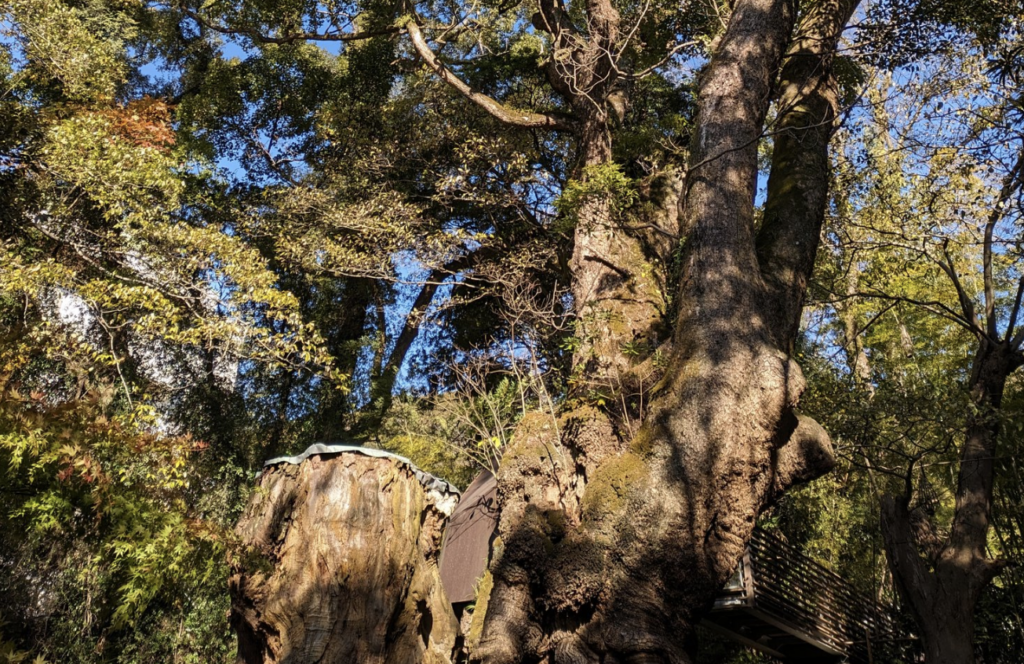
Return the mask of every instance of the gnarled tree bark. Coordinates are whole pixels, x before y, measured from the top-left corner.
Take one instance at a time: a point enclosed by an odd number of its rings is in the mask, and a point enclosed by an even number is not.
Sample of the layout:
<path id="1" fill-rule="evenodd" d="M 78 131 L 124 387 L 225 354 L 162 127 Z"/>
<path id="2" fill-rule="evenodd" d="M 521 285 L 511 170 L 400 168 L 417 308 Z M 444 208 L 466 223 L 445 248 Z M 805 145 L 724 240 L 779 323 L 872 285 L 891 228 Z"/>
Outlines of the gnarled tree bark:
<path id="1" fill-rule="evenodd" d="M 238 636 L 238 662 L 248 664 L 310 664 L 316 662 L 353 662 L 450 664 L 459 645 L 458 623 L 441 585 L 437 562 L 443 527 L 458 495 L 425 489 L 408 465 L 394 459 L 346 453 L 311 457 L 297 465 L 281 464 L 268 468 L 236 529 L 242 547 L 234 554 L 229 587 L 232 599 L 231 622 Z"/>
<path id="2" fill-rule="evenodd" d="M 854 0 L 820 0 L 805 14 L 796 40 L 792 39 L 797 4 L 791 0 L 738 0 L 702 79 L 689 167 L 683 176 L 667 178 L 680 189 L 663 199 L 680 210 L 664 215 L 684 238 L 682 275 L 676 288 L 677 313 L 671 336 L 660 333 L 667 298 L 642 240 L 617 216 L 612 195 L 589 194 L 576 212 L 573 293 L 580 331 L 574 366 L 572 406 L 557 418 L 539 412 L 524 417 L 496 475 L 502 511 L 485 608 L 473 617 L 483 634 L 471 658 L 488 663 L 691 662 L 691 631 L 739 560 L 759 512 L 794 484 L 821 475 L 834 463 L 827 433 L 795 410 L 805 383 L 790 354 L 823 217 L 827 188 L 827 147 L 837 109 L 831 57 Z M 611 120 L 621 109 L 620 72 L 614 59 L 620 18 L 609 0 L 586 1 L 587 31 L 579 31 L 556 0 L 541 0 L 534 25 L 552 36 L 554 56 L 548 64 L 548 79 L 573 110 L 567 119 L 518 113 L 472 90 L 436 61 L 414 20 L 406 27 L 421 58 L 465 98 L 508 124 L 571 131 L 577 140 L 577 180 L 583 182 L 612 162 Z M 265 586 L 285 602 L 271 612 L 236 600 L 236 624 L 270 645 L 276 639 L 264 616 L 295 634 L 305 633 L 282 614 L 311 606 L 282 591 L 278 575 L 236 579 L 236 597 L 260 597 Z M 599 398 L 604 391 L 624 391 L 639 369 L 625 346 L 639 342 L 660 347 L 663 377 L 646 412 Z M 759 145 L 769 105 L 778 93 L 780 125 L 765 224 L 756 228 L 753 207 Z M 429 643 L 448 643 L 444 633 L 418 644 L 407 636 L 424 622 L 395 598 L 379 613 L 402 616 L 395 638 L 408 662 L 436 656 Z M 274 560 L 275 529 L 260 523 L 280 521 L 275 511 L 254 503 L 239 531 Z M 331 628 L 349 661 L 358 661 L 364 627 L 345 636 Z M 289 497 L 323 481 L 307 478 L 275 491 Z M 383 576 L 365 592 L 396 596 Z M 432 553 L 422 546 L 404 553 L 430 560 Z M 301 552 L 288 560 L 317 559 Z M 380 500 L 369 491 L 360 500 Z"/>
<path id="3" fill-rule="evenodd" d="M 819 2 L 803 18 L 797 40 L 790 41 L 796 6 L 784 0 L 739 0 L 700 84 L 698 116 L 683 193 L 684 267 L 677 295 L 678 309 L 664 377 L 638 434 L 627 438 L 604 409 L 577 406 L 555 423 L 541 416 L 525 419 L 498 472 L 501 542 L 491 566 L 493 581 L 480 645 L 473 657 L 485 662 L 691 662 L 689 634 L 739 560 L 759 512 L 793 484 L 819 476 L 834 464 L 830 441 L 819 425 L 795 411 L 805 381 L 788 353 L 797 332 L 803 294 L 813 263 L 827 195 L 827 147 L 836 114 L 836 94 L 830 63 L 840 33 L 856 2 Z M 618 298 L 635 307 L 640 297 L 616 286 L 630 283 L 619 270 L 591 277 L 586 253 L 607 269 L 613 257 L 599 254 L 611 247 L 577 230 L 574 264 L 578 284 L 598 284 L 575 292 L 580 317 L 598 305 L 614 320 Z M 753 210 L 758 145 L 780 67 L 780 139 L 776 142 L 766 222 L 757 230 Z M 609 328 L 593 335 L 600 365 L 577 364 L 586 380 L 624 363 L 616 346 L 638 330 Z"/>

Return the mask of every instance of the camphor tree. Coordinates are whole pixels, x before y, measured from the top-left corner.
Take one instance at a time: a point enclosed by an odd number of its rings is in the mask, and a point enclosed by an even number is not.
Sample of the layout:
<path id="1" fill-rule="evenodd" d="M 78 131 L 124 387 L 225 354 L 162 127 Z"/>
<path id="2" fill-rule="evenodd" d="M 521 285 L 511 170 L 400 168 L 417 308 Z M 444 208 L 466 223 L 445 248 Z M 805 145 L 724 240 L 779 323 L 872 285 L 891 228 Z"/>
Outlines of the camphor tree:
<path id="1" fill-rule="evenodd" d="M 831 467 L 831 451 L 824 431 L 794 410 L 803 387 L 800 370 L 788 355 L 798 325 L 802 293 L 812 265 L 825 199 L 826 148 L 837 101 L 829 63 L 838 35 L 853 9 L 852 3 L 820 3 L 805 14 L 793 40 L 789 40 L 795 9 L 783 3 L 737 3 L 702 75 L 697 95 L 697 111 L 680 199 L 679 234 L 684 239 L 678 281 L 665 287 L 675 290 L 670 347 L 663 348 L 665 367 L 639 431 L 628 441 L 617 437 L 614 419 L 585 404 L 566 413 L 563 439 L 550 442 L 546 430 L 520 431 L 498 474 L 503 507 L 500 529 L 504 548 L 490 568 L 494 578 L 479 655 L 486 661 L 518 661 L 522 652 L 552 651 L 566 661 L 597 661 L 608 656 L 639 661 L 687 661 L 685 636 L 736 563 L 760 509 L 795 482 L 811 478 Z M 637 262 L 603 256 L 587 235 L 614 237 L 614 232 L 588 225 L 582 216 L 577 225 L 574 259 L 577 313 L 586 321 L 592 299 L 604 310 L 592 346 L 583 346 L 574 359 L 584 387 L 642 330 L 629 310 L 610 304 L 623 296 L 601 288 L 635 280 Z M 752 202 L 757 170 L 757 143 L 762 133 L 775 72 L 779 65 L 777 135 L 763 221 L 755 233 Z M 588 279 L 587 261 L 612 263 L 620 274 L 605 272 Z"/>
<path id="2" fill-rule="evenodd" d="M 675 7 L 542 3 L 527 18 L 523 7 L 401 6 L 364 20 L 359 7 L 268 17 L 269 9 L 220 5 L 185 10 L 183 17 L 220 34 L 243 35 L 256 44 L 293 44 L 330 40 L 351 42 L 399 33 L 406 36 L 417 59 L 460 99 L 509 128 L 532 131 L 541 144 L 566 136 L 574 147 L 570 182 L 559 201 L 561 220 L 572 227 L 571 254 L 566 257 L 576 326 L 570 346 L 568 393 L 556 422 L 547 413 L 530 414 L 519 423 L 498 471 L 501 543 L 490 567 L 492 590 L 475 618 L 485 621 L 472 656 L 483 661 L 689 661 L 688 635 L 742 553 L 759 511 L 794 484 L 826 472 L 833 462 L 828 436 L 815 422 L 795 411 L 805 382 L 790 353 L 798 329 L 804 290 L 813 265 L 828 189 L 828 143 L 837 114 L 837 87 L 831 65 L 840 35 L 855 8 L 855 2 L 812 2 L 799 13 L 795 3 L 775 0 L 740 1 L 730 8 L 694 6 L 681 13 Z M 704 38 L 710 57 L 697 82 L 696 110 L 685 155 L 659 165 L 658 192 L 638 214 L 628 214 L 628 188 L 614 160 L 616 128 L 630 108 L 630 95 L 660 64 Z M 473 63 L 456 64 L 448 53 L 467 47 L 459 38 L 489 21 L 507 32 L 531 34 L 541 71 L 514 72 L 513 82 L 472 85 L 462 78 Z M 755 224 L 754 205 L 759 143 L 770 130 L 775 139 L 763 219 Z M 618 393 L 632 395 L 654 364 L 660 373 L 642 410 Z M 516 94 L 528 89 L 546 110 L 519 110 L 531 101 Z M 675 237 L 682 241 L 677 268 L 668 263 Z M 672 44 L 667 52 L 656 47 L 667 35 Z M 772 103 L 776 110 L 770 126 L 765 123 Z"/>
<path id="3" fill-rule="evenodd" d="M 471 411 L 441 408 L 480 361 L 479 404 L 488 407 L 515 394 L 517 407 L 472 421 L 504 444 L 497 476 L 501 504 L 500 535 L 467 640 L 471 657 L 486 662 L 692 661 L 692 630 L 739 558 L 759 513 L 794 485 L 826 472 L 834 461 L 827 433 L 797 409 L 805 381 L 792 357 L 823 220 L 832 170 L 828 149 L 841 103 L 856 97 L 856 64 L 836 51 L 858 4 L 853 0 L 535 3 L 230 1 L 92 2 L 13 0 L 3 4 L 2 252 L 4 397 L 0 434 L 5 492 L 17 497 L 0 533 L 22 557 L 0 557 L 27 631 L 47 656 L 152 661 L 179 655 L 208 660 L 223 653 L 225 555 L 242 488 L 264 459 L 321 439 L 354 438 L 402 450 L 399 421 L 420 402 L 395 399 L 401 370 L 423 367 L 409 382 L 435 392 L 433 415 Z M 860 48 L 895 67 L 928 51 L 931 24 L 940 43 L 953 30 L 990 26 L 954 3 L 897 2 L 866 5 L 896 10 Z M 452 622 L 429 583 L 429 602 L 410 595 L 394 621 L 411 649 Z M 33 590 L 33 560 L 49 571 L 62 593 Z M 346 624 L 317 606 L 304 606 L 292 619 Z M 420 550 L 431 551 L 433 531 L 410 517 L 403 532 L 427 533 Z M 466 472 L 444 455 L 421 455 L 439 471 Z M 330 637 L 356 645 L 369 635 L 348 628 Z M 90 324 L 60 318 L 59 296 Z M 516 380 L 492 381 L 487 362 Z M 526 377 L 510 363 L 530 357 Z"/>

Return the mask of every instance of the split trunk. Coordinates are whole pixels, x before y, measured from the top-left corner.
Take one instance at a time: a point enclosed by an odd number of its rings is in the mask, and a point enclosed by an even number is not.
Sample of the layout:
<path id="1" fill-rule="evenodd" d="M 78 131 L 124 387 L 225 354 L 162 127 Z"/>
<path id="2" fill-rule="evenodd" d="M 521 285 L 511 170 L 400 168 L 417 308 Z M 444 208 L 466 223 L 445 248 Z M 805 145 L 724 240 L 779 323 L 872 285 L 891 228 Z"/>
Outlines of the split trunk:
<path id="1" fill-rule="evenodd" d="M 948 536 L 940 540 L 931 521 L 910 508 L 910 496 L 886 497 L 882 504 L 882 528 L 889 564 L 898 589 L 919 628 L 927 664 L 974 664 L 974 614 L 981 594 L 1006 563 L 987 556 L 987 542 L 992 512 L 994 469 L 1000 425 L 999 411 L 1007 379 L 1022 363 L 1022 353 L 1009 341 L 996 342 L 981 338 L 972 369 L 971 393 L 974 409 L 969 417 L 962 450 L 954 516 Z"/>
<path id="2" fill-rule="evenodd" d="M 693 661 L 689 635 L 740 558 L 760 511 L 790 486 L 824 473 L 834 463 L 829 439 L 821 427 L 795 410 L 805 382 L 789 352 L 798 329 L 803 293 L 813 264 L 827 196 L 828 144 L 835 116 L 836 92 L 829 62 L 838 37 L 856 2 L 815 2 L 792 40 L 796 6 L 783 0 L 741 0 L 735 4 L 728 26 L 701 81 L 698 116 L 681 198 L 682 273 L 676 287 L 672 336 L 639 361 L 623 358 L 623 350 L 656 340 L 658 294 L 648 276 L 651 264 L 628 228 L 596 204 L 579 217 L 573 258 L 574 292 L 585 335 L 577 360 L 576 405 L 557 419 L 540 414 L 523 420 L 497 474 L 501 516 L 482 640 L 472 657 L 488 664 L 622 662 L 680 663 Z M 778 92 L 779 125 L 764 223 L 756 227 L 753 206 L 758 150 L 769 102 Z M 644 387 L 651 373 L 660 379 Z"/>

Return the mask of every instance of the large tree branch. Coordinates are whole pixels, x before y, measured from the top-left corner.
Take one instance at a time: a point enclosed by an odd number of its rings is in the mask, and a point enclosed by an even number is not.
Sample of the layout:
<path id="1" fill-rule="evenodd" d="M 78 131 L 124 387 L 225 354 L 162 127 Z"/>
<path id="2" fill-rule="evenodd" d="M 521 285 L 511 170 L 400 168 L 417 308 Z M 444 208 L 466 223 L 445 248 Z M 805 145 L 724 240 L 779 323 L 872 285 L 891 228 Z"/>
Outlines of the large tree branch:
<path id="1" fill-rule="evenodd" d="M 968 331 L 975 336 L 982 334 L 976 323 L 964 318 L 964 316 L 943 303 L 936 300 L 922 300 L 904 296 L 895 296 L 877 291 L 859 291 L 849 293 L 844 296 L 834 298 L 826 303 L 831 304 L 854 297 L 877 299 L 893 302 L 903 302 L 914 305 L 952 322 Z"/>
<path id="2" fill-rule="evenodd" d="M 830 169 L 828 147 L 838 110 L 838 93 L 832 70 L 832 62 L 839 38 L 860 0 L 818 0 L 805 14 L 789 47 L 780 76 L 778 105 L 780 109 L 763 221 L 756 240 L 758 260 L 768 293 L 767 311 L 774 312 L 774 332 L 780 347 L 786 349 L 793 343 L 798 329 L 804 294 L 814 263 L 828 197 Z"/>
<path id="3" fill-rule="evenodd" d="M 978 318 L 974 306 L 974 302 L 962 284 L 951 257 L 948 252 L 948 248 L 945 243 L 943 246 L 943 253 L 946 259 L 945 261 L 934 259 L 936 263 L 950 279 L 956 291 L 963 315 L 963 320 L 969 322 L 972 327 L 975 334 L 982 336 L 986 334 L 981 322 Z"/>
<path id="4" fill-rule="evenodd" d="M 1023 325 L 1019 331 L 1009 340 L 1010 347 L 1020 352 L 1021 347 L 1024 342 L 1024 327 Z M 1024 277 L 1022 277 L 1022 283 L 1024 283 Z"/>
<path id="5" fill-rule="evenodd" d="M 881 500 L 881 511 L 882 531 L 887 557 L 899 591 L 920 623 L 926 606 L 934 599 L 936 582 L 934 575 L 930 573 L 924 560 L 919 554 L 909 509 L 909 496 L 905 495 L 901 497 L 883 496 Z"/>
<path id="6" fill-rule="evenodd" d="M 995 469 L 994 462 L 1001 423 L 998 415 L 1007 379 L 1017 366 L 1017 352 L 1007 343 L 993 343 L 981 338 L 972 369 L 971 395 L 975 408 L 969 415 L 967 431 L 961 452 L 955 511 L 947 548 L 947 556 L 960 559 L 961 563 L 985 559 L 988 532 L 991 520 L 992 498 Z"/>
<path id="7" fill-rule="evenodd" d="M 457 76 L 443 64 L 429 46 L 415 19 L 409 17 L 405 26 L 418 55 L 442 80 L 472 102 L 500 121 L 513 126 L 569 131 L 574 129 L 571 121 L 554 115 L 513 109 L 482 93 L 474 90 Z"/>
<path id="8" fill-rule="evenodd" d="M 1016 348 L 1020 342 L 1013 342 L 1016 338 L 1015 331 L 1020 311 L 1021 310 L 1022 296 L 1024 296 L 1024 275 L 1018 281 L 1016 293 L 1010 316 L 1009 316 L 1005 338 L 1012 343 L 1010 345 Z"/>
<path id="9" fill-rule="evenodd" d="M 682 227 L 683 234 L 689 236 L 686 272 L 699 277 L 718 274 L 727 269 L 738 284 L 756 282 L 757 264 L 753 243 L 753 211 L 750 205 L 756 185 L 756 146 L 761 135 L 771 96 L 772 82 L 792 27 L 794 2 L 739 2 L 729 22 L 729 27 L 704 75 L 686 179 L 685 212 Z"/>
<path id="10" fill-rule="evenodd" d="M 1020 187 L 1022 178 L 1024 174 L 1024 150 L 1021 151 L 1016 162 L 1004 179 L 998 198 L 989 215 L 984 232 L 983 257 L 983 272 L 986 324 L 989 339 L 996 340 L 998 337 L 993 266 L 993 236 L 996 225 L 1003 216 L 1005 207 L 1013 193 Z M 1007 330 L 1007 338 L 1012 334 L 1012 327 Z"/>
<path id="11" fill-rule="evenodd" d="M 795 428 L 789 438 L 774 454 L 773 463 L 774 474 L 770 496 L 767 502 L 773 502 L 782 496 L 789 489 L 817 478 L 831 471 L 836 465 L 835 452 L 829 435 L 819 423 L 810 417 L 798 415 Z"/>

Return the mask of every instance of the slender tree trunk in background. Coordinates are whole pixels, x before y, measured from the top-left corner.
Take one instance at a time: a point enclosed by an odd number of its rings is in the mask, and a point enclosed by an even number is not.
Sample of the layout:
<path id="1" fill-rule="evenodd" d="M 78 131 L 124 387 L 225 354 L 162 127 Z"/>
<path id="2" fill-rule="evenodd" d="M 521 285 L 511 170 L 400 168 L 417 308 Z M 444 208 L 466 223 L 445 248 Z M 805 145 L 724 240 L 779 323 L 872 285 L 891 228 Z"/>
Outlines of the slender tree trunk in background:
<path id="1" fill-rule="evenodd" d="M 387 336 L 383 328 L 379 333 L 379 342 L 382 346 L 377 352 L 371 369 L 370 382 L 370 405 L 360 421 L 360 429 L 369 433 L 375 432 L 390 409 L 393 402 L 394 387 L 406 357 L 418 334 L 422 322 L 441 282 L 453 273 L 443 269 L 435 269 L 427 277 L 389 354 L 387 352 Z M 383 307 L 380 307 L 379 319 L 381 327 L 385 328 Z"/>
<path id="2" fill-rule="evenodd" d="M 381 347 L 376 354 L 369 373 L 371 405 L 360 419 L 359 427 L 362 432 L 371 433 L 376 431 L 391 407 L 398 375 L 419 333 L 436 293 L 446 279 L 472 266 L 486 250 L 476 250 L 433 270 L 427 276 L 389 353 L 387 351 L 387 336 L 382 329 L 380 336 Z M 378 323 L 381 328 L 385 327 L 384 306 L 378 305 Z"/>
<path id="3" fill-rule="evenodd" d="M 851 373 L 858 388 L 865 390 L 869 397 L 873 396 L 875 392 L 874 386 L 871 382 L 871 369 L 861 336 L 863 330 L 859 329 L 854 310 L 849 301 L 835 307 L 843 325 L 844 335 L 844 350 Z M 851 299 L 858 291 L 859 277 L 859 271 L 855 265 L 850 265 L 846 281 L 846 296 Z"/>
<path id="4" fill-rule="evenodd" d="M 947 274 L 957 293 L 961 311 L 960 322 L 972 330 L 979 342 L 967 385 L 971 401 L 962 448 L 953 517 L 947 535 L 940 539 L 934 522 L 911 511 L 913 468 L 908 469 L 903 496 L 883 498 L 882 504 L 882 530 L 892 575 L 920 630 L 928 664 L 973 664 L 974 660 L 974 612 L 982 592 L 1007 564 L 1006 560 L 991 559 L 987 554 L 1000 423 L 1000 410 L 1007 380 L 1024 362 L 1024 330 L 1017 330 L 1024 280 L 1019 283 L 1015 302 L 1008 313 L 999 311 L 994 270 L 994 239 L 997 224 L 1003 219 L 1007 205 L 1024 187 L 1024 151 L 1003 179 L 1003 185 L 995 205 L 990 210 L 983 235 L 981 316 L 977 312 L 972 295 L 965 290 L 953 264 L 939 261 L 938 266 Z M 998 330 L 1005 319 L 1005 332 Z"/>
<path id="5" fill-rule="evenodd" d="M 969 415 L 964 444 L 961 453 L 954 517 L 950 532 L 944 541 L 932 544 L 933 537 L 920 538 L 920 519 L 915 519 L 910 506 L 910 486 L 901 497 L 885 497 L 882 502 L 882 530 L 890 567 L 897 586 L 919 629 L 927 664 L 973 664 L 976 660 L 974 650 L 974 613 L 981 593 L 1004 566 L 1004 561 L 990 559 L 986 553 L 991 514 L 995 458 L 1000 425 L 998 413 L 1007 379 L 1022 362 L 1020 351 L 1007 341 L 996 343 L 983 339 L 973 364 L 970 390 L 974 411 Z"/>
<path id="6" fill-rule="evenodd" d="M 759 511 L 792 484 L 820 475 L 834 463 L 828 438 L 820 426 L 794 411 L 804 383 L 799 369 L 787 356 L 798 326 L 804 288 L 811 271 L 827 194 L 827 150 L 836 104 L 829 57 L 855 2 L 823 2 L 814 6 L 787 54 L 795 6 L 782 0 L 739 0 L 701 84 L 698 117 L 684 193 L 684 270 L 677 298 L 679 309 L 672 346 L 665 346 L 666 372 L 641 430 L 633 437 L 622 436 L 621 414 L 593 405 L 572 407 L 557 423 L 540 414 L 523 420 L 497 474 L 502 512 L 481 644 L 473 656 L 483 662 L 689 662 L 688 635 L 739 560 Z M 597 308 L 607 321 L 638 321 L 619 300 L 639 309 L 643 291 L 629 292 L 631 262 L 621 262 L 614 245 L 577 227 L 575 259 L 577 308 L 582 319 Z M 776 143 L 767 219 L 755 241 L 753 202 L 757 171 L 757 148 L 777 72 L 783 63 L 781 122 L 785 135 Z M 600 351 L 575 364 L 583 385 L 619 367 L 629 368 L 620 348 L 641 327 L 607 325 L 582 342 Z"/>
<path id="7" fill-rule="evenodd" d="M 449 664 L 458 645 L 458 624 L 441 584 L 437 562 L 443 528 L 457 496 L 425 488 L 406 464 L 390 459 L 347 453 L 306 459 L 299 466 L 285 463 L 267 469 L 236 531 L 242 547 L 234 556 L 229 586 L 232 599 L 231 623 L 238 636 L 238 662 L 248 664 L 336 662 L 355 662 Z"/>
<path id="8" fill-rule="evenodd" d="M 292 371 L 286 370 L 278 386 L 277 402 L 274 421 L 268 443 L 270 454 L 280 454 L 283 450 L 283 441 L 289 421 L 288 408 L 290 404 L 295 382 L 295 377 Z"/>

